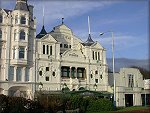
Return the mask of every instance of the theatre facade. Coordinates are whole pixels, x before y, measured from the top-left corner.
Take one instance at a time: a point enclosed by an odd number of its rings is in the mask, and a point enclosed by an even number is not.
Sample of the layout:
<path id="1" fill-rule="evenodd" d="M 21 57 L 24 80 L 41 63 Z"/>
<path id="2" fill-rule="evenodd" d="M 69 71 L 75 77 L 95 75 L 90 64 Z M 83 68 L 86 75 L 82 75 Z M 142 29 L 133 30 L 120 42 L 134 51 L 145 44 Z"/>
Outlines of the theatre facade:
<path id="1" fill-rule="evenodd" d="M 33 15 L 33 5 L 28 5 L 27 0 L 16 0 L 16 4 L 13 10 L 4 9 L 0 9 L 0 94 L 3 94 L 11 96 L 19 96 L 24 97 L 29 99 L 33 99 L 35 92 L 40 90 L 44 92 L 60 92 L 64 89 L 69 89 L 69 91 L 77 91 L 82 89 L 89 91 L 94 91 L 104 93 L 108 93 L 113 95 L 113 83 L 113 77 L 111 73 L 108 73 L 108 65 L 106 59 L 106 49 L 97 41 L 95 41 L 91 34 L 87 32 L 87 37 L 86 41 L 83 41 L 73 33 L 73 31 L 65 24 L 64 19 L 60 20 L 60 24 L 56 26 L 50 31 L 45 30 L 45 26 L 43 25 L 40 32 L 36 36 L 36 19 Z M 115 73 L 116 83 L 116 106 L 128 106 L 128 104 L 131 106 L 142 105 L 146 96 L 144 96 L 146 92 L 148 99 L 150 88 L 146 86 L 146 88 L 144 91 L 144 84 L 143 75 L 136 69 L 125 68 L 121 69 L 119 73 Z M 149 80 L 146 80 L 147 84 L 149 84 Z"/>

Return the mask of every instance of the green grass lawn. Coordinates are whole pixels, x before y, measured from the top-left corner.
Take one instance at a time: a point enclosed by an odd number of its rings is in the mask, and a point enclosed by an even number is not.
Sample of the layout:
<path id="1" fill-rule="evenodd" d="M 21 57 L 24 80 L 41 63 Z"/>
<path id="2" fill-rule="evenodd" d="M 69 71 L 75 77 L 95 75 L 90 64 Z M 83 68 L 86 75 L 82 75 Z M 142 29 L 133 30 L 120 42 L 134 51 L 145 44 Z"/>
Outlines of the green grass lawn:
<path id="1" fill-rule="evenodd" d="M 109 113 L 120 112 L 124 112 L 136 110 L 147 109 L 148 109 L 148 107 L 142 106 L 135 106 L 137 107 L 133 106 L 132 107 L 120 108 L 119 110 L 115 111 L 108 111 L 94 112 L 86 112 L 89 113 Z"/>
<path id="2" fill-rule="evenodd" d="M 131 111 L 135 110 L 148 109 L 148 107 L 142 106 L 133 106 L 131 107 L 127 107 L 116 111 L 119 112 Z"/>

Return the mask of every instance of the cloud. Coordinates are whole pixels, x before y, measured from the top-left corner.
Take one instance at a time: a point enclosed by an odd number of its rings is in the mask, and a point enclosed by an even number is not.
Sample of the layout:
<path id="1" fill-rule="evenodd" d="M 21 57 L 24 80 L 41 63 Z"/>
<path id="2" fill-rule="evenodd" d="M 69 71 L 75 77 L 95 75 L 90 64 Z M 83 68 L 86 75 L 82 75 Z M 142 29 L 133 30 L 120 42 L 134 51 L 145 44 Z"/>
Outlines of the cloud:
<path id="1" fill-rule="evenodd" d="M 42 7 L 46 8 L 45 9 L 45 23 L 49 24 L 50 20 L 52 22 L 57 19 L 59 19 L 63 17 L 67 19 L 73 17 L 81 15 L 86 13 L 87 12 L 88 12 L 96 8 L 100 8 L 98 9 L 104 8 L 104 7 L 115 3 L 116 2 L 106 1 L 91 1 L 93 2 L 89 1 L 67 1 L 63 0 L 65 1 L 31 1 L 30 3 L 34 5 L 34 13 L 37 18 L 38 24 L 40 24 L 42 19 L 42 16 L 40 16 L 44 13 L 42 11 Z"/>

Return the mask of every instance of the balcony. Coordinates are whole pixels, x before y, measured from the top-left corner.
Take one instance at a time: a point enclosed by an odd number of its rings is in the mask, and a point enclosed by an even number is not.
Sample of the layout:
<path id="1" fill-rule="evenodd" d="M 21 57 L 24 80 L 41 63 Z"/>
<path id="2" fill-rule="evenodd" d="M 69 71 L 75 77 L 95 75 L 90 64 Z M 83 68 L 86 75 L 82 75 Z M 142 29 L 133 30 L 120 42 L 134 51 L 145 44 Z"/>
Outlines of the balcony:
<path id="1" fill-rule="evenodd" d="M 27 60 L 25 59 L 12 59 L 10 62 L 11 64 L 16 65 L 27 65 Z"/>

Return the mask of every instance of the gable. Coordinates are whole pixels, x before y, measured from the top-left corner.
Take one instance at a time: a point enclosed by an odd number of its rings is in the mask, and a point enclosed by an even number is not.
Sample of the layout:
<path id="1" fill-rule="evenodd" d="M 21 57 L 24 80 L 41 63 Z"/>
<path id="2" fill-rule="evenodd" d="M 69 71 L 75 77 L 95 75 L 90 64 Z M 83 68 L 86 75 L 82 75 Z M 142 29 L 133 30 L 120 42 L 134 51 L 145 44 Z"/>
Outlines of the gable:
<path id="1" fill-rule="evenodd" d="M 40 39 L 41 41 L 48 42 L 52 42 L 56 43 L 57 41 L 49 34 L 46 35 Z"/>
<path id="2" fill-rule="evenodd" d="M 95 43 L 91 45 L 92 48 L 99 49 L 103 49 L 105 48 L 101 45 L 99 45 L 101 44 L 96 41 Z"/>

